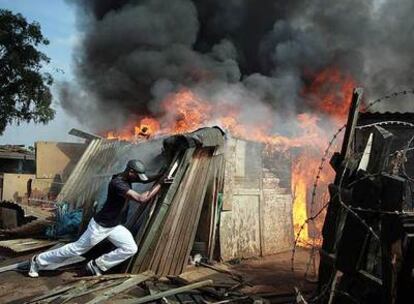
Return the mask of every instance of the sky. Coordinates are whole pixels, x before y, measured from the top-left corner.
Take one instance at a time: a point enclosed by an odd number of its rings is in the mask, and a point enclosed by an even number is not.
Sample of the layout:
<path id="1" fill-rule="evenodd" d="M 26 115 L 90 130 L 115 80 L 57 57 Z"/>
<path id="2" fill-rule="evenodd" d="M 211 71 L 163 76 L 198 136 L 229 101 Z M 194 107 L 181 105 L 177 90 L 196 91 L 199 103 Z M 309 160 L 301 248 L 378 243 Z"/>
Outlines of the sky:
<path id="1" fill-rule="evenodd" d="M 10 10 L 15 13 L 21 13 L 29 22 L 36 21 L 40 23 L 43 35 L 50 41 L 50 45 L 40 48 L 51 60 L 50 64 L 45 67 L 45 71 L 51 73 L 55 80 L 55 84 L 52 88 L 53 95 L 57 97 L 56 90 L 56 83 L 66 80 L 70 81 L 74 76 L 71 67 L 73 50 L 79 40 L 79 35 L 77 32 L 75 22 L 75 8 L 63 0 L 0 0 L 0 8 Z M 19 126 L 15 125 L 9 125 L 6 130 L 0 138 L 0 144 L 16 144 L 33 145 L 35 141 L 63 141 L 76 142 L 80 139 L 67 134 L 70 129 L 74 127 L 85 130 L 77 121 L 64 113 L 55 97 L 54 98 L 53 107 L 56 111 L 55 119 L 46 125 L 30 123 L 23 123 Z"/>

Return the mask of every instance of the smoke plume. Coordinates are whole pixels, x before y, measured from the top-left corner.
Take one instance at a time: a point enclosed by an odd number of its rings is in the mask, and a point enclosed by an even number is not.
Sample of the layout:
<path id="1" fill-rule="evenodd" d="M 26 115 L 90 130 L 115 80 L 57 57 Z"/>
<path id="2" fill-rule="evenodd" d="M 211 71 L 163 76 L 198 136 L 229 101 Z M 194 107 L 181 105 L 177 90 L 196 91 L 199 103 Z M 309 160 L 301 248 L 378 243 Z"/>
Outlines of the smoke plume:
<path id="1" fill-rule="evenodd" d="M 220 0 L 70 0 L 78 9 L 79 30 L 82 34 L 82 43 L 75 55 L 77 82 L 64 84 L 61 89 L 61 103 L 68 113 L 76 116 L 81 121 L 98 131 L 122 126 L 126 120 L 143 115 L 160 115 L 159 102 L 169 94 L 177 91 L 184 87 L 193 89 L 213 102 L 241 105 L 246 112 L 245 119 L 261 119 L 270 109 L 278 121 L 289 121 L 290 117 L 309 110 L 318 111 L 316 105 L 303 97 L 303 90 L 313 82 L 314 76 L 328 68 L 336 68 L 342 73 L 351 75 L 358 85 L 364 87 L 369 97 L 377 97 L 399 88 L 410 87 L 414 82 L 414 18 L 410 15 L 414 8 L 414 1 L 369 0 L 365 1 L 349 0 L 338 1 L 320 0 L 311 1 L 237 0 L 224 1 Z M 384 110 L 409 110 L 406 99 L 379 106 Z"/>

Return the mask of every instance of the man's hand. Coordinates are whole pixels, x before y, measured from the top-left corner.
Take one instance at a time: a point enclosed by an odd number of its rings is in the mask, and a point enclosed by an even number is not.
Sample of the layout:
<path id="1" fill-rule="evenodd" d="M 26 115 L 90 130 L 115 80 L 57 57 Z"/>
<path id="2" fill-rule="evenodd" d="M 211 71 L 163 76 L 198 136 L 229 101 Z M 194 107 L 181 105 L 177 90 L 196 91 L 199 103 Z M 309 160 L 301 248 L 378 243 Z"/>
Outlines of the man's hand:
<path id="1" fill-rule="evenodd" d="M 141 194 L 140 194 L 135 191 L 131 189 L 126 193 L 127 198 L 128 198 L 140 203 L 145 203 L 147 202 L 157 194 L 161 188 L 161 186 L 160 184 L 156 184 L 150 191 L 147 191 Z"/>
<path id="2" fill-rule="evenodd" d="M 164 178 L 163 181 L 164 184 L 169 184 L 173 183 L 174 179 L 174 177 L 168 177 L 168 176 Z"/>

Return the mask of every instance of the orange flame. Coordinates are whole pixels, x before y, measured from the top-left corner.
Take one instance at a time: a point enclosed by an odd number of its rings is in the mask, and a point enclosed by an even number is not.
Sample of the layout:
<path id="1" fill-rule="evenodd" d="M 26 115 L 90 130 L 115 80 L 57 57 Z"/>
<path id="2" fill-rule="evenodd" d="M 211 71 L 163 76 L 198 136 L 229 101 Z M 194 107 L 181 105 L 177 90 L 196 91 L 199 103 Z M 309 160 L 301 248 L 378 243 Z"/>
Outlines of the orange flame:
<path id="1" fill-rule="evenodd" d="M 332 119 L 339 123 L 344 123 L 343 119 L 346 117 L 348 112 L 353 90 L 356 87 L 356 83 L 350 74 L 346 73 L 341 73 L 339 69 L 331 67 L 324 70 L 317 75 L 309 86 L 303 90 L 303 95 L 306 96 L 311 105 L 320 112 L 327 115 Z"/>
<path id="2" fill-rule="evenodd" d="M 314 77 L 310 85 L 303 89 L 302 96 L 308 106 L 314 110 L 307 113 L 297 114 L 296 119 L 300 129 L 296 136 L 290 137 L 274 134 L 270 131 L 273 123 L 271 116 L 272 110 L 268 111 L 269 116 L 253 123 L 243 122 L 241 109 L 224 103 L 217 104 L 203 98 L 188 88 L 182 88 L 178 92 L 170 94 L 160 103 L 165 114 L 160 118 L 144 117 L 136 123 L 127 124 L 126 128 L 117 133 L 113 132 L 108 133 L 108 138 L 114 138 L 126 140 L 140 140 L 162 134 L 172 134 L 189 132 L 206 125 L 217 124 L 228 130 L 233 136 L 249 140 L 265 143 L 268 150 L 272 151 L 276 150 L 282 151 L 295 147 L 300 148 L 300 154 L 295 156 L 292 169 L 293 218 L 296 236 L 300 228 L 309 216 L 312 189 L 322 153 L 326 147 L 328 140 L 337 127 L 342 125 L 345 121 L 352 95 L 352 89 L 357 85 L 350 75 L 342 73 L 337 68 L 327 68 Z M 310 244 L 310 235 L 320 241 L 320 231 L 324 217 L 322 214 L 319 220 L 311 225 L 306 225 L 300 234 L 299 240 L 303 245 Z M 333 171 L 324 170 L 318 179 L 321 189 L 327 189 L 327 184 L 333 179 Z M 315 212 L 326 202 L 327 197 L 326 190 L 316 194 L 316 200 Z"/>

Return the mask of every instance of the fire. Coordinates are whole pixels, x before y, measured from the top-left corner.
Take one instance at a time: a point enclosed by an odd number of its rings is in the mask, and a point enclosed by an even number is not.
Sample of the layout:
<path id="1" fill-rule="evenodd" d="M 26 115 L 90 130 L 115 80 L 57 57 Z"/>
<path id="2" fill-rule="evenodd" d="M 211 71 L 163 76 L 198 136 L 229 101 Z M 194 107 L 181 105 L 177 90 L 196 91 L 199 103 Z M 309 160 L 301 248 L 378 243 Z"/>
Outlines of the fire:
<path id="1" fill-rule="evenodd" d="M 293 205 L 294 229 L 295 237 L 301 242 L 305 241 L 305 246 L 309 236 L 308 227 L 305 223 L 308 217 L 307 196 L 308 186 L 307 179 L 302 177 L 301 173 L 302 171 L 299 165 L 293 166 L 292 177 L 292 185 Z"/>
<path id="2" fill-rule="evenodd" d="M 196 129 L 203 125 L 204 123 L 208 122 L 213 108 L 209 103 L 198 96 L 188 89 L 182 89 L 177 93 L 169 95 L 163 102 L 162 104 L 165 113 L 167 113 L 166 119 L 167 129 L 169 129 L 170 133 L 181 133 Z"/>
<path id="3" fill-rule="evenodd" d="M 268 151 L 285 151 L 291 148 L 298 148 L 299 152 L 293 161 L 292 174 L 293 216 L 295 234 L 296 236 L 308 217 L 312 215 L 310 205 L 312 191 L 321 156 L 333 132 L 345 122 L 352 94 L 352 89 L 357 85 L 351 76 L 335 68 L 328 68 L 313 77 L 313 81 L 302 92 L 302 98 L 311 110 L 296 115 L 296 121 L 299 127 L 297 135 L 289 137 L 271 133 L 272 127 L 275 123 L 271 115 L 272 108 L 262 115 L 268 115 L 252 123 L 243 122 L 241 109 L 224 101 L 219 103 L 214 103 L 203 98 L 194 91 L 187 88 L 182 88 L 177 92 L 169 94 L 160 104 L 163 114 L 156 119 L 152 117 L 144 117 L 136 122 L 129 124 L 120 132 L 114 132 L 108 133 L 108 138 L 139 141 L 155 136 L 165 134 L 174 134 L 192 131 L 202 126 L 216 124 L 228 130 L 233 136 L 249 140 L 265 143 Z M 310 244 L 313 238 L 320 241 L 320 231 L 324 217 L 322 214 L 317 222 L 305 225 L 299 236 L 300 244 L 305 245 Z M 327 189 L 327 184 L 333 179 L 333 172 L 328 167 L 320 175 L 318 181 L 322 189 Z M 316 193 L 314 211 L 318 211 L 327 199 L 327 191 Z"/>
<path id="4" fill-rule="evenodd" d="M 356 86 L 356 83 L 350 74 L 346 73 L 341 73 L 338 68 L 327 68 L 315 76 L 315 77 L 309 86 L 303 90 L 302 94 L 307 98 L 309 104 L 318 111 L 330 117 L 338 123 L 343 123 L 344 117 L 346 117 L 348 112 L 353 90 Z"/>
<path id="5" fill-rule="evenodd" d="M 298 238 L 299 244 L 306 246 L 315 242 L 320 244 L 321 238 L 320 232 L 323 224 L 324 213 L 321 214 L 318 219 L 304 226 L 303 225 L 307 218 L 314 216 L 317 211 L 321 209 L 328 199 L 327 185 L 333 180 L 334 173 L 330 166 L 326 166 L 324 170 L 320 174 L 317 181 L 320 189 L 325 189 L 314 194 L 315 195 L 313 208 L 309 208 L 312 200 L 312 190 L 320 163 L 320 158 L 327 144 L 327 140 L 331 137 L 333 132 L 346 122 L 347 114 L 351 100 L 353 88 L 356 87 L 356 83 L 350 75 L 342 73 L 337 68 L 328 68 L 316 75 L 310 85 L 303 90 L 303 96 L 309 105 L 316 110 L 319 114 L 314 114 L 304 113 L 297 116 L 298 120 L 307 131 L 309 138 L 312 138 L 313 146 L 307 144 L 299 155 L 297 156 L 292 169 L 292 193 L 294 197 L 293 206 L 293 216 L 295 236 Z M 326 121 L 325 128 L 321 128 L 317 123 L 322 119 Z M 309 214 L 312 209 L 313 214 Z"/>
<path id="6" fill-rule="evenodd" d="M 155 134 L 160 130 L 160 126 L 159 122 L 155 119 L 149 117 L 145 117 L 140 121 L 139 125 L 134 127 L 134 134 L 136 139 L 139 135 L 147 139 L 153 134 Z"/>

